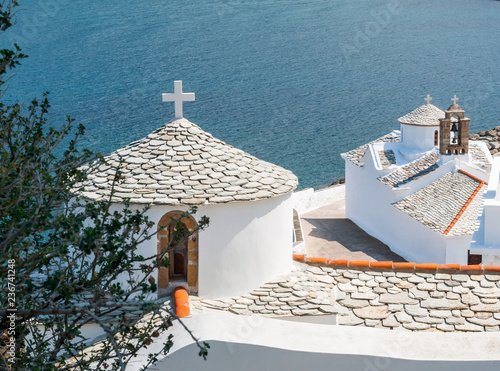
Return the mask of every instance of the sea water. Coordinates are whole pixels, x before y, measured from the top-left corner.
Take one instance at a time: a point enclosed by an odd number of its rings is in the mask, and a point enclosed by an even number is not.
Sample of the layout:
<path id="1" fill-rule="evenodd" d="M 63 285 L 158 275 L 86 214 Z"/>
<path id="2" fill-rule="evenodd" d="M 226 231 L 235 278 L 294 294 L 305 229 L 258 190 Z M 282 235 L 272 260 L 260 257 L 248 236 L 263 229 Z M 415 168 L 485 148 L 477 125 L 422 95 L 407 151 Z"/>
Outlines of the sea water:
<path id="1" fill-rule="evenodd" d="M 500 1 L 490 0 L 144 0 L 131 1 L 106 0 L 24 0 L 16 17 L 18 23 L 2 37 L 1 47 L 16 41 L 29 56 L 11 79 L 4 102 L 27 101 L 50 90 L 54 122 L 62 121 L 67 113 L 88 128 L 83 145 L 93 150 L 107 153 L 142 137 L 174 118 L 174 103 L 161 103 L 161 93 L 173 92 L 173 80 L 183 80 L 184 92 L 196 92 L 196 101 L 184 103 L 184 116 L 215 136 L 262 159 L 292 170 L 299 178 L 301 187 L 321 187 L 343 177 L 344 163 L 339 154 L 398 128 L 397 118 L 420 106 L 428 93 L 433 97 L 432 103 L 443 109 L 448 108 L 455 93 L 471 120 L 471 132 L 500 125 Z"/>

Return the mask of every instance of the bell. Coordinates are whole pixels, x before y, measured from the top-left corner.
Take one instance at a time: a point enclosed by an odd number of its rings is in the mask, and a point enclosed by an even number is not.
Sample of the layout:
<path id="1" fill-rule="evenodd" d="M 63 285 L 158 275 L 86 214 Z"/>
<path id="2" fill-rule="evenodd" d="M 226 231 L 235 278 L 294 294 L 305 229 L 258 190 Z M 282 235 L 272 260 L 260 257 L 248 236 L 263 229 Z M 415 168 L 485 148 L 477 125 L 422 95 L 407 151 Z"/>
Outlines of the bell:
<path id="1" fill-rule="evenodd" d="M 452 136 L 452 140 L 451 144 L 457 144 L 458 130 L 456 123 L 453 123 L 452 127 L 451 128 Z"/>

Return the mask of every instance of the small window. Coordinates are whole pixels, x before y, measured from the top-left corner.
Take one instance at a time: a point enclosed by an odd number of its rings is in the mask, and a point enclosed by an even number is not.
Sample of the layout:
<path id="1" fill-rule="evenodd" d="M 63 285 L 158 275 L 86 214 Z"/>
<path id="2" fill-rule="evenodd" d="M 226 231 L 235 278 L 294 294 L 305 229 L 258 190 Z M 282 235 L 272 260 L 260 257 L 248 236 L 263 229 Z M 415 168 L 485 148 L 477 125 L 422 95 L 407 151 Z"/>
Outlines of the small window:
<path id="1" fill-rule="evenodd" d="M 469 249 L 468 254 L 468 265 L 477 265 L 482 264 L 482 255 L 475 254 L 471 254 Z"/>
<path id="2" fill-rule="evenodd" d="M 438 130 L 436 130 L 434 134 L 434 146 L 437 146 L 438 144 Z"/>
<path id="3" fill-rule="evenodd" d="M 182 276 L 186 274 L 186 268 L 184 251 L 179 252 L 175 251 L 174 254 L 174 261 L 172 273 L 173 276 Z"/>

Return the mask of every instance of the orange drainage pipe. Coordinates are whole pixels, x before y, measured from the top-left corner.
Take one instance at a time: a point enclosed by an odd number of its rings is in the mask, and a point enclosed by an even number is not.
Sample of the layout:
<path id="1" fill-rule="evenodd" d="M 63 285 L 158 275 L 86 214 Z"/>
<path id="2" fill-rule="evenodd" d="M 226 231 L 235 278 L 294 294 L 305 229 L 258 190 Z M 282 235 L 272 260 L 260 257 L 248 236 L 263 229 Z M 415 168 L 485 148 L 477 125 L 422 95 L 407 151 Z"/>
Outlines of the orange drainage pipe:
<path id="1" fill-rule="evenodd" d="M 186 289 L 180 286 L 174 289 L 174 312 L 177 317 L 181 318 L 189 316 L 190 312 L 189 304 L 188 299 L 188 295 Z"/>

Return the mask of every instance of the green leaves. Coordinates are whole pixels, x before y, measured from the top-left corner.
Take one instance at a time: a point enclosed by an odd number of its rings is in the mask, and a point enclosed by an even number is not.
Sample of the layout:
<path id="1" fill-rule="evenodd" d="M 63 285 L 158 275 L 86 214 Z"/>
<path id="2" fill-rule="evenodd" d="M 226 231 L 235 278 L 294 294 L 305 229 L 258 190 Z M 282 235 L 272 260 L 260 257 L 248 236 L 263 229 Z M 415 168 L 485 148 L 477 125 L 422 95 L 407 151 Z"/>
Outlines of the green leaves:
<path id="1" fill-rule="evenodd" d="M 107 199 L 90 202 L 80 195 L 79 190 L 86 179 L 88 172 L 100 166 L 104 160 L 101 156 L 78 148 L 84 129 L 81 125 L 74 129 L 73 120 L 69 118 L 61 125 L 55 126 L 46 119 L 49 108 L 48 96 L 44 95 L 41 100 L 33 100 L 25 110 L 20 104 L 8 105 L 0 104 L 0 255 L 5 260 L 14 259 L 16 263 L 16 300 L 19 328 L 16 342 L 25 346 L 24 351 L 18 351 L 18 364 L 31 370 L 68 369 L 87 370 L 107 363 L 109 369 L 123 369 L 128 361 L 141 349 L 157 339 L 151 333 L 159 334 L 167 330 L 168 326 L 159 326 L 154 319 L 168 320 L 169 313 L 161 312 L 161 303 L 148 301 L 157 292 L 156 269 L 171 265 L 167 254 L 147 256 L 137 248 L 156 235 L 156 223 L 147 218 L 148 207 L 137 209 L 126 202 L 120 208 L 112 204 L 113 192 Z M 81 354 L 89 341 L 81 333 L 81 328 L 90 323 L 97 323 L 107 336 L 108 342 L 90 357 L 75 356 L 77 363 L 68 361 L 68 356 Z M 208 226 L 209 220 L 205 217 L 200 218 L 196 231 L 190 231 L 181 220 L 198 210 L 194 208 L 170 222 L 173 232 L 169 247 L 182 243 L 193 233 Z M 7 307 L 7 292 L 0 287 L 0 311 Z M 8 267 L 0 262 L 0 282 L 6 282 Z M 138 327 L 134 321 L 148 313 L 154 314 Z M 7 330 L 6 316 L 0 316 L 0 334 Z M 208 346 L 200 344 L 200 356 L 206 357 Z M 170 337 L 161 351 L 168 352 L 173 342 Z M 150 361 L 154 361 L 159 353 L 154 353 Z M 121 182 L 120 176 L 115 176 L 115 182 Z M 128 314 L 135 307 L 133 316 Z"/>
<path id="2" fill-rule="evenodd" d="M 15 260 L 15 275 L 17 365 L 20 369 L 39 370 L 78 370 L 101 369 L 124 369 L 128 361 L 136 355 L 140 348 L 152 342 L 172 325 L 170 314 L 164 311 L 159 302 L 150 300 L 157 291 L 155 279 L 156 269 L 171 265 L 167 256 L 147 256 L 137 248 L 156 234 L 155 222 L 147 218 L 148 207 L 137 209 L 125 201 L 123 207 L 112 207 L 112 192 L 106 200 L 88 202 L 79 192 L 89 172 L 99 167 L 105 161 L 101 155 L 79 147 L 85 132 L 83 125 L 77 125 L 69 115 L 60 125 L 50 122 L 47 117 L 50 107 L 47 92 L 39 99 L 33 99 L 28 106 L 19 103 L 7 105 L 2 102 L 8 72 L 17 66 L 25 56 L 15 43 L 12 48 L 0 50 L 0 258 L 0 282 L 7 282 L 9 268 L 5 261 Z M 98 324 L 107 338 L 95 353 L 84 352 L 90 339 L 85 338 L 81 329 L 90 323 Z M 18 2 L 6 0 L 0 3 L 0 33 L 13 26 L 12 13 Z M 0 288 L 0 336 L 8 329 L 7 313 L 8 299 L 7 284 Z M 174 235 L 169 247 L 188 239 L 191 232 L 177 219 Z M 149 359 L 153 363 L 161 352 L 168 352 L 172 345 L 171 334 L 164 346 Z M 197 225 L 200 230 L 208 225 L 209 219 L 203 216 Z M 0 358 L 0 369 L 7 367 L 5 356 Z M 208 344 L 203 344 L 200 354 L 205 358 Z M 182 216 L 194 214 L 197 209 L 193 208 Z M 115 182 L 122 180 L 117 168 Z M 148 314 L 138 325 L 136 320 Z"/>

